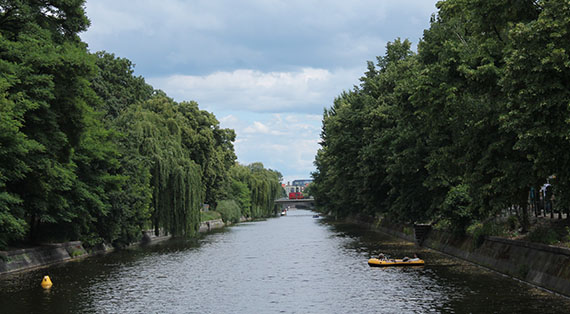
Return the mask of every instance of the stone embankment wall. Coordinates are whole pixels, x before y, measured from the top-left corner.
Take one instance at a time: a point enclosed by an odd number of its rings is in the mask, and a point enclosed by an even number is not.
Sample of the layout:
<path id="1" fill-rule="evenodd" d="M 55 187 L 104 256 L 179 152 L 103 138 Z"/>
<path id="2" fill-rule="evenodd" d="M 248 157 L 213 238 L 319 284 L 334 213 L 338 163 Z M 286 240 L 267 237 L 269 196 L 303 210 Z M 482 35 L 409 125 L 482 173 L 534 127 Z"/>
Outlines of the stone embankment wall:
<path id="1" fill-rule="evenodd" d="M 88 254 L 79 241 L 45 245 L 38 247 L 6 251 L 0 251 L 0 273 L 7 273 L 24 269 L 28 269 L 48 265 L 86 256 Z"/>
<path id="2" fill-rule="evenodd" d="M 431 230 L 424 239 L 421 245 L 474 263 L 507 275 L 543 288 L 565 295 L 570 297 L 570 249 L 523 241 L 512 240 L 496 237 L 486 237 L 482 243 L 477 244 L 473 238 L 467 236 L 459 238 L 453 234 L 445 233 L 435 230 Z M 415 243 L 415 238 L 411 227 L 384 224 L 374 228 L 386 233 Z"/>
<path id="3" fill-rule="evenodd" d="M 207 232 L 212 230 L 221 228 L 225 227 L 225 225 L 221 218 L 216 220 L 214 220 L 203 222 L 201 224 L 199 230 L 199 232 Z"/>
<path id="4" fill-rule="evenodd" d="M 87 252 L 80 241 L 73 241 L 73 242 L 50 244 L 32 248 L 4 251 L 0 251 L 0 274 L 31 269 L 80 258 L 83 258 L 91 255 L 107 253 L 114 250 L 110 245 L 101 245 L 94 248 L 91 252 Z M 132 246 L 136 246 L 142 244 L 154 244 L 171 238 L 171 236 L 162 233 L 157 236 L 152 230 L 143 232 L 140 243 L 133 243 Z M 225 226 L 224 222 L 219 219 L 201 223 L 199 232 L 202 233 L 221 228 Z"/>
<path id="5" fill-rule="evenodd" d="M 422 245 L 475 263 L 521 280 L 570 297 L 570 249 L 522 241 L 512 240 L 495 237 L 487 237 L 479 247 L 472 238 L 457 239 L 451 235 L 432 230 L 424 241 Z"/>

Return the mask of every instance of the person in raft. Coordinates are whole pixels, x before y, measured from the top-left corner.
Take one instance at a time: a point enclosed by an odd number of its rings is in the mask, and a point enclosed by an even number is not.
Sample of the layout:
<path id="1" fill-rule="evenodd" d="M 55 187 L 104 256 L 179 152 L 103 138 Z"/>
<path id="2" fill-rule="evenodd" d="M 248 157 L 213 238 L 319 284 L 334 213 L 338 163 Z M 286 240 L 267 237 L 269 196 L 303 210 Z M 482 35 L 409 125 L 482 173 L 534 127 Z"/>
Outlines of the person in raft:
<path id="1" fill-rule="evenodd" d="M 380 253 L 378 259 L 381 260 L 386 260 L 386 258 L 384 254 L 382 253 Z"/>
<path id="2" fill-rule="evenodd" d="M 418 254 L 414 254 L 414 257 L 410 259 L 409 257 L 404 257 L 402 261 L 404 262 L 413 261 L 418 261 L 420 260 L 418 256 L 416 255 Z"/>

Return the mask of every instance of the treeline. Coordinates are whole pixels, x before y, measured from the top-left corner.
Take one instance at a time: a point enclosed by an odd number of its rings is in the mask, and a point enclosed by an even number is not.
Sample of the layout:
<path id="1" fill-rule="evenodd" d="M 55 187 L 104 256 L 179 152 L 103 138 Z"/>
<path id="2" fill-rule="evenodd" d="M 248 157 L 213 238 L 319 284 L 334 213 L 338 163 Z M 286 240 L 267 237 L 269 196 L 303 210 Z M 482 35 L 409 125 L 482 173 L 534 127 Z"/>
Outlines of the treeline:
<path id="1" fill-rule="evenodd" d="M 276 198 L 281 197 L 284 191 L 281 185 L 282 176 L 279 172 L 269 169 L 265 169 L 262 163 L 253 163 L 247 166 L 237 165 L 231 168 L 229 174 L 228 188 L 223 189 L 227 192 L 221 198 L 216 210 L 221 213 L 223 221 L 230 222 L 238 222 L 241 217 L 265 217 L 277 214 L 274 202 Z"/>
<path id="2" fill-rule="evenodd" d="M 72 1 L 0 1 L 0 248 L 21 241 L 42 242 L 80 239 L 90 245 L 105 242 L 120 246 L 140 239 L 142 230 L 160 229 L 176 236 L 191 236 L 198 231 L 201 205 L 205 202 L 215 209 L 220 200 L 239 203 L 240 216 L 259 217 L 271 214 L 281 175 L 258 164 L 243 166 L 237 164 L 233 146 L 236 134 L 230 129 L 222 129 L 213 114 L 199 109 L 195 101 L 176 103 L 164 93 L 147 84 L 142 77 L 133 76 L 133 66 L 130 61 L 105 52 L 91 54 L 77 34 L 87 29 L 89 22 L 84 12 L 82 0 Z"/>
<path id="3" fill-rule="evenodd" d="M 370 62 L 359 86 L 338 96 L 332 107 L 324 111 L 321 148 L 316 155 L 313 192 L 321 207 L 339 216 L 358 215 L 389 217 L 403 222 L 434 222 L 462 232 L 471 224 L 493 217 L 507 209 L 516 209 L 523 228 L 528 225 L 527 209 L 530 188 L 537 192 L 549 177 L 554 187 L 555 206 L 568 212 L 570 197 L 570 2 L 566 0 L 448 0 L 437 2 L 438 13 L 432 17 L 430 28 L 425 31 L 416 53 L 411 50 L 409 40 L 388 43 L 385 55 L 377 58 L 377 63 Z"/>

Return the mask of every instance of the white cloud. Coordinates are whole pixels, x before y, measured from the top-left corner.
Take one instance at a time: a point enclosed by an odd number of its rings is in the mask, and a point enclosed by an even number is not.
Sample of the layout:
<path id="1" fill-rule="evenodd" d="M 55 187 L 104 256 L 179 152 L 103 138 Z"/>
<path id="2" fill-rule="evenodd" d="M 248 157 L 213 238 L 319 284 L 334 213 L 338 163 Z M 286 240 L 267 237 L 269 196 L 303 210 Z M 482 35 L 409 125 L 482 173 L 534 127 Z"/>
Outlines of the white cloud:
<path id="1" fill-rule="evenodd" d="M 222 126 L 235 129 L 237 134 L 235 146 L 239 162 L 246 163 L 261 161 L 266 166 L 282 172 L 286 181 L 307 178 L 314 168 L 312 164 L 318 145 L 323 108 L 331 106 L 335 97 L 359 83 L 358 79 L 366 69 L 366 61 L 384 53 L 386 43 L 398 37 L 407 38 L 416 44 L 428 22 L 438 0 L 330 0 L 326 1 L 312 0 L 191 0 L 86 0 L 86 12 L 92 23 L 90 29 L 81 35 L 92 51 L 105 50 L 132 61 L 136 66 L 136 75 L 142 75 L 155 88 L 163 90 L 177 101 L 196 100 L 202 109 L 212 111 L 218 118 Z"/>
<path id="2" fill-rule="evenodd" d="M 265 71 L 288 71 L 295 67 L 331 68 L 336 67 L 351 68 L 383 53 L 385 43 L 398 37 L 409 38 L 415 43 L 421 36 L 423 29 L 429 25 L 429 16 L 435 9 L 435 0 L 357 0 L 353 1 L 337 0 L 324 1 L 310 0 L 292 0 L 288 1 L 252 0 L 233 1 L 227 0 L 161 0 L 137 0 L 136 5 L 126 0 L 87 0 L 86 11 L 92 22 L 91 28 L 81 36 L 89 44 L 91 51 L 104 50 L 113 52 L 134 62 L 145 77 L 176 73 L 181 74 L 212 73 L 220 70 L 229 72 L 242 68 Z"/>
<path id="3" fill-rule="evenodd" d="M 283 132 L 272 128 L 258 121 L 256 121 L 250 126 L 247 127 L 242 131 L 246 134 L 267 135 L 274 135 L 278 136 L 285 135 L 287 134 Z"/>
<path id="4" fill-rule="evenodd" d="M 226 110 L 261 112 L 299 112 L 322 113 L 322 109 L 331 105 L 334 98 L 344 90 L 350 89 L 353 85 L 358 83 L 358 79 L 363 73 L 363 69 L 342 70 L 331 71 L 324 69 L 304 68 L 294 72 L 263 72 L 255 70 L 243 69 L 230 72 L 218 72 L 203 76 L 175 75 L 159 78 L 151 78 L 147 80 L 155 87 L 164 90 L 167 94 L 179 101 L 188 100 L 195 100 L 203 107 L 213 111 Z"/>
<path id="5" fill-rule="evenodd" d="M 317 150 L 321 128 L 320 115 L 300 114 L 263 114 L 257 114 L 254 121 L 250 121 L 247 114 L 228 115 L 220 120 L 222 127 L 236 130 L 237 138 L 234 144 L 238 160 L 241 164 L 247 164 L 258 161 L 262 161 L 265 167 L 278 170 L 283 174 L 286 180 L 309 178 L 311 172 L 315 171 L 313 161 Z"/>

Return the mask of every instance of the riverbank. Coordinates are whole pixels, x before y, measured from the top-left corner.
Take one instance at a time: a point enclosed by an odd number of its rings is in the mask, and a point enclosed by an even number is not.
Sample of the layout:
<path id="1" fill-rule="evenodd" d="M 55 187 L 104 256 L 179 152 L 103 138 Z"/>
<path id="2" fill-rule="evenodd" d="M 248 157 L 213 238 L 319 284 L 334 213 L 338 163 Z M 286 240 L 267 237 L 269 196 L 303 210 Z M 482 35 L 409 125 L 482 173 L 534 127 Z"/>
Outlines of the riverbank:
<path id="1" fill-rule="evenodd" d="M 20 249 L 5 251 L 0 251 L 0 275 L 14 272 L 23 271 L 55 264 L 84 258 L 95 255 L 109 253 L 115 250 L 112 246 L 103 244 L 95 247 L 89 250 L 85 249 L 81 241 L 72 241 L 72 242 L 48 244 L 30 248 Z M 132 243 L 129 247 L 154 244 L 171 239 L 171 236 L 164 234 L 155 235 L 154 231 L 145 231 L 142 236 L 139 242 Z M 227 225 L 220 219 L 201 222 L 198 232 L 204 233 L 225 227 Z M 242 221 L 246 221 L 245 217 Z"/>
<path id="2" fill-rule="evenodd" d="M 541 244 L 518 240 L 513 240 L 497 237 L 484 237 L 478 241 L 469 236 L 460 237 L 436 230 L 431 230 L 424 235 L 419 244 L 413 226 L 407 226 L 384 223 L 378 224 L 365 223 L 370 227 L 393 236 L 399 237 L 422 246 L 468 261 L 536 286 L 570 297 L 570 249 L 562 247 Z"/>

